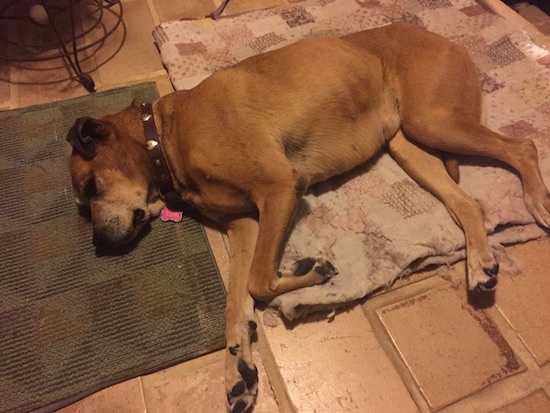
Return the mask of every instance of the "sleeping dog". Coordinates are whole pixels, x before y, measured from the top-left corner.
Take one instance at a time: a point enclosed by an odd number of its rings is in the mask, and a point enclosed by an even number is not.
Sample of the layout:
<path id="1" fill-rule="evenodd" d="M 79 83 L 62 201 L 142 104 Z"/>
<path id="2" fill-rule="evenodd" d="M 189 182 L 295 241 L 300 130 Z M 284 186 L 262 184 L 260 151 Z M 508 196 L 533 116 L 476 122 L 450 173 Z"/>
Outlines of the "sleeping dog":
<path id="1" fill-rule="evenodd" d="M 336 38 L 313 38 L 250 58 L 212 75 L 192 90 L 178 91 L 163 97 L 153 104 L 136 104 L 103 119 L 79 118 L 66 137 L 73 147 L 69 166 L 77 202 L 91 209 L 94 245 L 116 247 L 130 242 L 151 219 L 157 216 L 168 198 L 175 196 L 196 208 L 202 215 L 226 227 L 230 248 L 230 276 L 226 314 L 226 384 L 229 411 L 243 412 L 253 405 L 257 391 L 257 371 L 251 356 L 250 335 L 255 328 L 253 300 L 268 301 L 285 292 L 326 282 L 337 270 L 326 260 L 305 257 L 287 271 L 278 269 L 281 252 L 299 202 L 311 185 L 352 169 L 385 148 L 417 183 L 441 200 L 465 235 L 467 254 L 467 275 L 469 290 L 492 290 L 496 285 L 499 266 L 488 243 L 483 214 L 478 204 L 458 187 L 458 166 L 453 154 L 487 156 L 513 166 L 522 180 L 525 205 L 542 227 L 550 227 L 550 198 L 538 166 L 536 146 L 529 140 L 508 138 L 481 125 L 481 95 L 476 68 L 464 49 L 435 34 L 401 23 Z"/>

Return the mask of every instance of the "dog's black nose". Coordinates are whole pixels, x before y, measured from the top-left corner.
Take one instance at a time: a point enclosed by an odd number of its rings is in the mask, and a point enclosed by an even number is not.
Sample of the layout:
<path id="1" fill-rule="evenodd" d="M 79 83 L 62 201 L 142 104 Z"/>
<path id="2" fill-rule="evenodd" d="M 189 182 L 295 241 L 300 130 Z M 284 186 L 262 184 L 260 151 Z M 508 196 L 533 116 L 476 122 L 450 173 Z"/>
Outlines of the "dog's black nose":
<path id="1" fill-rule="evenodd" d="M 93 244 L 96 248 L 100 248 L 104 246 L 105 244 L 104 239 L 102 235 L 94 231 L 92 241 Z"/>
<path id="2" fill-rule="evenodd" d="M 135 209 L 133 212 L 133 224 L 134 226 L 138 226 L 144 219 L 145 215 L 145 211 L 142 209 Z"/>

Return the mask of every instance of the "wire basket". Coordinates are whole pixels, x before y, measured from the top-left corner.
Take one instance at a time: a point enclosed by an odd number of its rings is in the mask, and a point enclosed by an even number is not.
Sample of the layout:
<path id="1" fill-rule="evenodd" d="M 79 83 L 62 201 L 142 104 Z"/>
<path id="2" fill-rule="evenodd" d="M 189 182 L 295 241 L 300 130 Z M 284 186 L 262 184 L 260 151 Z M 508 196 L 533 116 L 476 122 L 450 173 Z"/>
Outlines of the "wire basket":
<path id="1" fill-rule="evenodd" d="M 122 30 L 122 40 L 118 48 L 109 56 L 104 57 L 104 61 L 96 63 L 96 68 L 110 60 L 120 49 L 124 40 L 126 31 L 123 21 L 123 8 L 120 0 L 9 0 L 0 7 L 0 26 L 4 26 L 0 33 L 0 59 L 13 66 L 25 69 L 33 69 L 33 65 L 28 63 L 50 60 L 62 59 L 70 74 L 83 84 L 88 91 L 95 91 L 95 85 L 91 76 L 82 70 L 80 62 L 93 58 L 96 52 L 103 46 L 107 38 L 118 30 Z M 50 70 L 59 68 L 50 66 Z M 62 81 L 58 79 L 50 82 Z"/>

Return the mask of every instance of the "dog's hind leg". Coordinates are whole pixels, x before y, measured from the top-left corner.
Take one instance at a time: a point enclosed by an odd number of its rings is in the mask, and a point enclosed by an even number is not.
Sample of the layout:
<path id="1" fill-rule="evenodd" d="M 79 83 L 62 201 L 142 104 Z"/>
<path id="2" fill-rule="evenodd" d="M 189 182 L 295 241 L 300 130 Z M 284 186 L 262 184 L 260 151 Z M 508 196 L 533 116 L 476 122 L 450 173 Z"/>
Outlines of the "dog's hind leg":
<path id="1" fill-rule="evenodd" d="M 543 180 L 542 174 L 539 168 L 537 150 L 533 142 L 529 139 L 511 138 L 492 131 L 467 115 L 459 113 L 456 108 L 453 114 L 450 109 L 440 109 L 424 115 L 418 114 L 409 116 L 404 120 L 403 127 L 408 136 L 427 147 L 462 155 L 476 155 L 489 157 L 503 162 L 509 165 L 517 171 L 521 179 L 523 187 L 524 200 L 527 208 L 540 225 L 550 229 L 550 196 Z M 421 119 L 429 119 L 429 121 L 421 121 Z"/>
<path id="2" fill-rule="evenodd" d="M 473 133 L 479 137 L 479 141 L 485 141 L 490 147 L 483 150 L 481 154 L 503 161 L 514 168 L 519 174 L 522 182 L 524 199 L 527 208 L 540 225 L 550 229 L 550 196 L 544 182 L 538 163 L 538 155 L 536 147 L 532 140 L 526 138 L 522 139 L 506 137 L 490 130 L 482 125 L 477 125 L 477 130 L 471 130 L 475 128 L 469 128 L 469 133 Z"/>
<path id="3" fill-rule="evenodd" d="M 248 277 L 253 257 L 258 230 L 258 221 L 251 217 L 244 217 L 234 220 L 229 224 L 227 229 L 230 251 L 230 272 L 225 315 L 226 330 L 225 382 L 227 394 L 227 407 L 229 412 L 235 413 L 242 412 L 251 407 L 256 399 L 258 378 L 257 371 L 252 359 L 251 346 L 251 337 L 257 326 L 254 314 L 254 301 L 248 291 Z"/>
<path id="4" fill-rule="evenodd" d="M 442 160 L 432 151 L 413 142 L 406 138 L 400 130 L 389 144 L 389 152 L 401 166 L 416 182 L 442 201 L 455 221 L 464 231 L 466 244 L 468 276 L 468 285 L 470 289 L 483 290 L 489 290 L 495 287 L 497 281 L 496 277 L 499 267 L 487 239 L 487 233 L 484 223 L 484 218 L 479 205 L 460 188 L 448 173 Z"/>

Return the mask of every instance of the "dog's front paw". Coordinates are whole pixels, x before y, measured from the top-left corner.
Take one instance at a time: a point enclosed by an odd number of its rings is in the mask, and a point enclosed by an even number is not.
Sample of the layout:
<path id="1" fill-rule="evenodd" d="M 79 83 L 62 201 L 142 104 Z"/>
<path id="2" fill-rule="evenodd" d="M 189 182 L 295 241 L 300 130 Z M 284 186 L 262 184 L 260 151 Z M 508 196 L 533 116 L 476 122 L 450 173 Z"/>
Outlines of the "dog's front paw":
<path id="1" fill-rule="evenodd" d="M 231 413 L 241 413 L 246 411 L 251 408 L 255 401 L 257 396 L 258 386 L 258 372 L 256 366 L 248 363 L 243 359 L 235 355 L 236 364 L 228 368 L 236 369 L 230 374 L 231 378 L 228 377 L 226 372 L 227 399 L 227 410 Z"/>
<path id="2" fill-rule="evenodd" d="M 292 276 L 303 276 L 311 273 L 312 272 L 322 277 L 322 281 L 326 281 L 338 273 L 337 269 L 333 266 L 331 262 L 327 260 L 310 258 L 305 258 L 295 262 L 292 268 Z"/>
<path id="3" fill-rule="evenodd" d="M 536 197 L 526 195 L 525 200 L 526 205 L 529 211 L 540 225 L 550 229 L 550 194 L 546 193 L 544 195 Z"/>
<path id="4" fill-rule="evenodd" d="M 234 342 L 227 347 L 225 370 L 225 380 L 227 395 L 227 411 L 231 413 L 241 413 L 249 410 L 253 405 L 256 399 L 258 390 L 258 371 L 252 360 L 251 345 L 251 337 L 254 333 L 257 327 L 256 322 L 250 319 L 243 328 L 241 323 L 234 323 L 237 328 Z M 231 343 L 230 339 L 227 343 Z"/>

